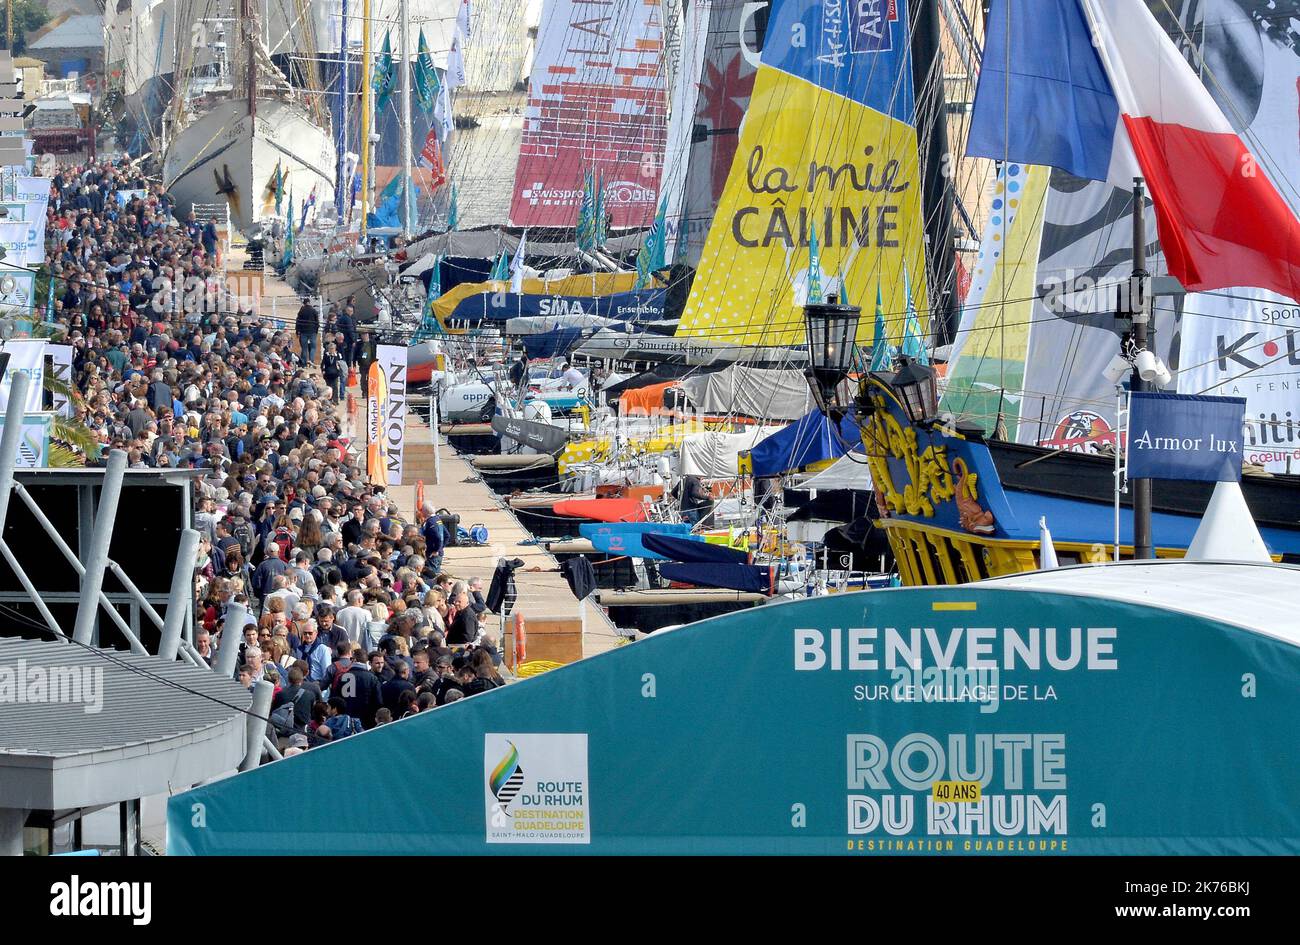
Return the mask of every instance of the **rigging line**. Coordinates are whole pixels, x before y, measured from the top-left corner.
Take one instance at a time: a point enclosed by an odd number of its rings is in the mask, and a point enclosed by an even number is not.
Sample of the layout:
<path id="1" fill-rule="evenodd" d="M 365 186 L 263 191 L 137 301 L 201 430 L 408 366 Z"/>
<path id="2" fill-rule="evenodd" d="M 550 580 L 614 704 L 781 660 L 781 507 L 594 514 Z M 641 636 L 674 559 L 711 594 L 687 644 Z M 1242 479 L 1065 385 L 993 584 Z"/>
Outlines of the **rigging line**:
<path id="1" fill-rule="evenodd" d="M 1005 49 L 1004 76 L 1004 137 L 1003 172 L 1005 179 L 1009 184 L 1009 127 L 1011 114 L 1009 97 L 1010 77 L 1010 42 L 1004 42 Z M 1007 259 L 1003 258 L 1004 269 L 1002 299 L 998 321 L 1004 326 L 999 335 L 999 388 L 1004 391 L 1006 387 L 1005 371 L 1006 357 L 1006 348 L 1005 327 L 1007 287 L 1005 273 Z M 1004 195 L 1004 212 L 1002 216 L 1002 244 L 1006 245 L 1006 231 L 1008 215 L 1005 211 L 1007 206 Z M 1007 0 L 1006 23 L 1011 23 L 1011 6 L 1014 0 Z M 1042 210 L 1044 218 L 1046 209 L 1046 194 L 1044 194 Z M 1004 194 L 1009 193 L 1009 189 L 1004 186 Z M 1041 223 L 1038 231 L 1041 239 Z"/>

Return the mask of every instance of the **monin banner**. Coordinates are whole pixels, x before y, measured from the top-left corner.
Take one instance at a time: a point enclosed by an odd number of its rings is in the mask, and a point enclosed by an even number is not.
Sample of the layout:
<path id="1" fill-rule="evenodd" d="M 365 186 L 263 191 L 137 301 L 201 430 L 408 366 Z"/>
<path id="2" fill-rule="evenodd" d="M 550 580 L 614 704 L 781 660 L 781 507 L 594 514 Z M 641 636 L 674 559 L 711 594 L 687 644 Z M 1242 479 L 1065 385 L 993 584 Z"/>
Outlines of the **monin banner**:
<path id="1" fill-rule="evenodd" d="M 383 441 L 383 452 L 387 486 L 402 486 L 405 418 L 407 410 L 407 384 L 408 350 L 406 346 L 378 345 L 377 350 L 377 362 L 383 374 L 386 392 L 386 403 L 382 415 L 380 435 Z"/>

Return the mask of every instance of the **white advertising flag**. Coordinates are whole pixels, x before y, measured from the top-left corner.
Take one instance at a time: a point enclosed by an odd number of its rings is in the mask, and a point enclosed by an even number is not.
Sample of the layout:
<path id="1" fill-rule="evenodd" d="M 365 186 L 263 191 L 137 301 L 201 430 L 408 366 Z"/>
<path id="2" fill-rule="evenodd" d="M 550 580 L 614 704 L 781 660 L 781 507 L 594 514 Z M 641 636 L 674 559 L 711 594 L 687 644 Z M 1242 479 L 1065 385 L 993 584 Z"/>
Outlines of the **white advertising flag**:
<path id="1" fill-rule="evenodd" d="M 48 200 L 25 200 L 25 221 L 29 228 L 29 255 L 32 251 L 32 247 L 38 253 L 43 255 L 47 219 L 46 215 Z"/>
<path id="2" fill-rule="evenodd" d="M 449 51 L 444 83 L 445 89 L 452 90 L 464 85 L 466 81 L 465 64 L 463 52 L 464 39 L 458 26 L 452 39 Z"/>
<path id="3" fill-rule="evenodd" d="M 0 412 L 7 409 L 12 380 L 17 373 L 26 373 L 30 379 L 25 410 L 31 414 L 42 410 L 42 398 L 44 382 L 44 359 L 47 342 L 43 340 L 11 340 L 4 343 L 3 352 L 9 355 L 3 378 L 0 382 Z"/>
<path id="4" fill-rule="evenodd" d="M 60 382 L 71 389 L 73 380 L 73 349 L 72 345 L 56 344 L 48 344 L 47 351 L 50 361 L 49 369 L 53 380 Z M 62 417 L 71 417 L 73 413 L 73 403 L 71 398 L 55 391 L 52 394 L 52 411 Z"/>
<path id="5" fill-rule="evenodd" d="M 6 266 L 23 267 L 27 266 L 30 236 L 30 229 L 27 223 L 19 221 L 0 222 L 0 245 L 5 251 L 3 262 Z"/>
<path id="6" fill-rule="evenodd" d="M 51 179 L 46 177 L 20 175 L 14 178 L 14 200 L 19 201 L 28 201 L 43 200 L 48 203 L 50 195 Z"/>
<path id="7" fill-rule="evenodd" d="M 407 411 L 407 382 L 408 350 L 406 346 L 390 345 L 377 345 L 376 359 L 382 369 L 387 400 L 382 415 L 384 428 L 380 433 L 383 443 L 388 486 L 398 486 L 403 484 L 403 454 L 405 419 Z"/>

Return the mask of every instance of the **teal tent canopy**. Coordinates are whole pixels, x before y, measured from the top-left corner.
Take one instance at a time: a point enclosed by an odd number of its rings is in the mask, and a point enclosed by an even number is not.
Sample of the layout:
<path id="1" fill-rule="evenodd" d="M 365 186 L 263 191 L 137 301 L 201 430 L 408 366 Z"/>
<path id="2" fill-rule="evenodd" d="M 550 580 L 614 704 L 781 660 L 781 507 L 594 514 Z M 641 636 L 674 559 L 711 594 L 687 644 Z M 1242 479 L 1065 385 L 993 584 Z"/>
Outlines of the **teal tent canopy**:
<path id="1" fill-rule="evenodd" d="M 1293 720 L 1300 716 L 1300 631 L 1294 618 L 1300 567 L 1260 563 L 1146 561 L 1043 571 L 960 586 L 871 590 L 760 606 L 672 630 L 214 782 L 174 794 L 168 801 L 168 854 L 522 854 L 845 853 L 1180 854 L 1300 854 L 1300 750 Z M 936 788 L 978 782 L 979 800 L 957 803 L 935 800 Z M 262 822 L 249 818 L 269 798 L 294 798 Z"/>

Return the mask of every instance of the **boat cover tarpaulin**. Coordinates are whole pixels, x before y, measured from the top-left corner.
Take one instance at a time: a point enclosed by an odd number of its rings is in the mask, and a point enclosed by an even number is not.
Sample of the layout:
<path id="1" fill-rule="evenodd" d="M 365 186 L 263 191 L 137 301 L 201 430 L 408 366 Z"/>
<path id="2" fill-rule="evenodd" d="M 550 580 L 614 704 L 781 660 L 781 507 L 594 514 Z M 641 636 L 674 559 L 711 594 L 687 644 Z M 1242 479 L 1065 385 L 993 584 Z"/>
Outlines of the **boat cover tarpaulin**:
<path id="1" fill-rule="evenodd" d="M 802 373 L 794 370 L 752 368 L 737 364 L 715 373 L 684 379 L 683 385 L 697 410 L 709 414 L 728 415 L 732 414 L 764 419 L 793 420 L 804 416 L 811 406 L 809 389 Z"/>
<path id="2" fill-rule="evenodd" d="M 634 389 L 673 380 L 679 380 L 688 376 L 710 372 L 713 369 L 686 365 L 663 363 L 655 366 L 652 370 L 641 372 L 613 383 L 609 383 L 603 388 L 610 399 L 619 395 L 625 390 Z"/>
<path id="3" fill-rule="evenodd" d="M 544 359 L 567 354 L 576 346 L 583 336 L 583 328 L 560 328 L 553 330 L 527 336 L 522 340 L 529 359 Z"/>
<path id="4" fill-rule="evenodd" d="M 845 854 L 846 837 L 895 845 L 893 856 L 931 853 L 951 840 L 954 855 L 1000 853 L 1043 861 L 1060 856 L 1300 854 L 1300 760 L 1294 721 L 1300 714 L 1300 627 L 1295 618 L 1300 570 L 1278 565 L 1137 561 L 1040 572 L 964 585 L 836 594 L 744 610 L 637 641 L 586 660 L 175 795 L 168 800 L 167 855 L 518 855 Z M 894 686 L 897 673 L 948 674 L 999 678 L 970 699 L 855 701 L 851 683 Z M 927 817 L 935 780 L 983 779 L 988 815 Z M 269 797 L 294 797 L 265 829 L 249 829 L 249 813 Z M 410 787 L 438 771 L 438 805 L 410 803 Z M 309 787 L 334 784 L 366 800 L 338 822 L 339 792 Z M 868 669 L 850 669 L 857 640 L 873 643 Z M 879 758 L 879 782 L 861 778 L 864 768 L 845 759 Z M 816 816 L 790 820 L 795 799 Z M 553 798 L 542 784 L 575 785 Z M 657 698 L 647 699 L 642 680 L 656 680 Z M 886 802 L 901 816 L 881 823 Z M 911 634 L 920 619 L 935 630 Z"/>
<path id="5" fill-rule="evenodd" d="M 793 487 L 801 491 L 818 490 L 869 490 L 873 488 L 869 466 L 863 454 L 857 451 L 843 455 L 829 467 Z"/>
<path id="6" fill-rule="evenodd" d="M 665 405 L 664 400 L 665 392 L 670 388 L 680 386 L 680 382 L 670 381 L 623 391 L 619 396 L 620 411 L 640 410 L 649 413 L 662 410 Z"/>
<path id="7" fill-rule="evenodd" d="M 795 423 L 786 427 L 759 443 L 751 452 L 753 474 L 757 477 L 779 475 L 825 461 L 839 458 L 851 449 L 861 447 L 861 434 L 854 420 L 847 416 L 842 420 L 837 434 L 830 420 L 819 411 L 813 411 Z"/>
<path id="8" fill-rule="evenodd" d="M 739 475 L 738 459 L 741 452 L 752 450 L 756 445 L 783 428 L 779 426 L 760 426 L 737 433 L 728 433 L 712 431 L 690 434 L 683 438 L 680 450 L 682 474 L 700 476 L 706 478 L 733 478 Z"/>
<path id="9" fill-rule="evenodd" d="M 576 518 L 586 518 L 602 522 L 640 522 L 646 519 L 645 505 L 640 499 L 628 498 L 602 498 L 598 499 L 573 499 L 557 502 L 553 507 L 554 513 L 561 516 Z"/>
<path id="10" fill-rule="evenodd" d="M 691 525 L 683 523 L 620 522 L 616 523 L 585 523 L 580 526 L 580 536 L 589 540 L 596 552 L 668 561 L 645 544 L 647 538 L 669 535 L 685 537 L 689 534 Z"/>
<path id="11" fill-rule="evenodd" d="M 750 564 L 749 553 L 743 550 L 704 541 L 701 536 L 649 533 L 642 536 L 642 546 L 667 560 L 686 563 L 698 562 L 703 563 L 708 562 L 728 564 Z"/>
<path id="12" fill-rule="evenodd" d="M 565 329 L 595 330 L 613 326 L 625 326 L 627 323 L 592 315 L 572 314 L 570 315 L 525 316 L 509 318 L 506 322 L 505 334 L 512 336 L 524 336 Z"/>
<path id="13" fill-rule="evenodd" d="M 737 563 L 695 562 L 690 563 L 666 562 L 659 565 L 660 576 L 668 580 L 697 586 L 767 594 L 775 593 L 774 566 Z"/>

